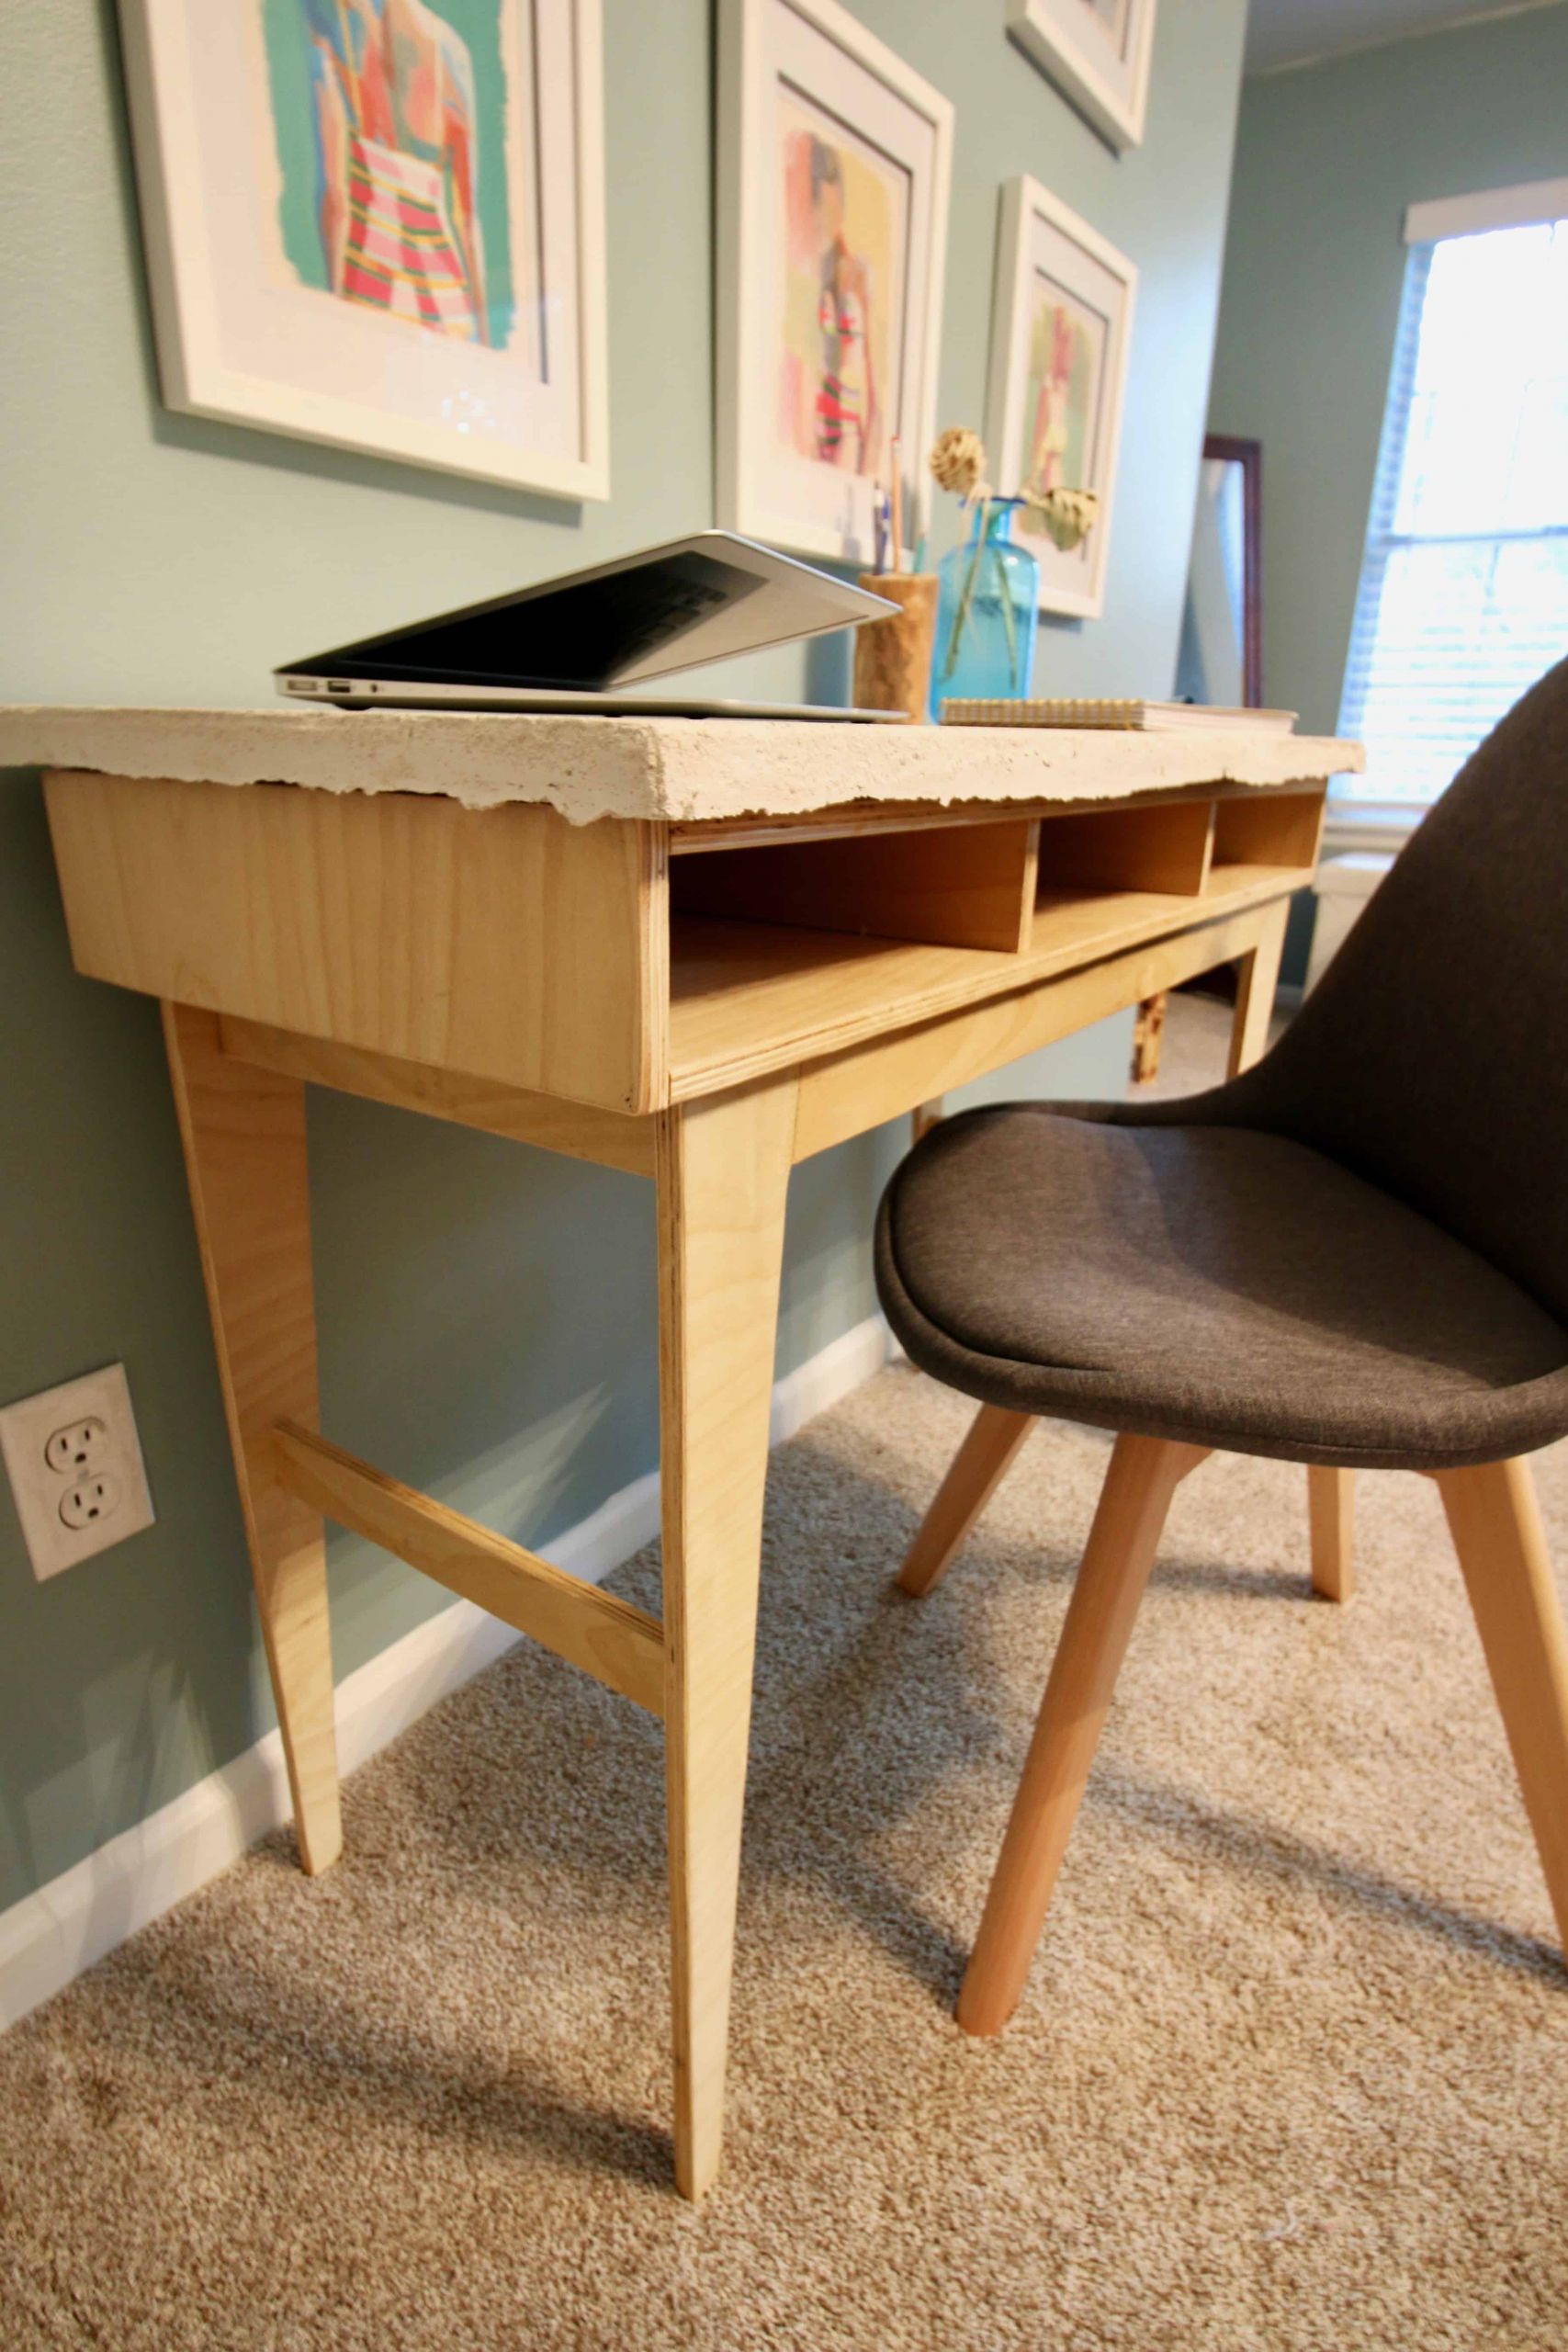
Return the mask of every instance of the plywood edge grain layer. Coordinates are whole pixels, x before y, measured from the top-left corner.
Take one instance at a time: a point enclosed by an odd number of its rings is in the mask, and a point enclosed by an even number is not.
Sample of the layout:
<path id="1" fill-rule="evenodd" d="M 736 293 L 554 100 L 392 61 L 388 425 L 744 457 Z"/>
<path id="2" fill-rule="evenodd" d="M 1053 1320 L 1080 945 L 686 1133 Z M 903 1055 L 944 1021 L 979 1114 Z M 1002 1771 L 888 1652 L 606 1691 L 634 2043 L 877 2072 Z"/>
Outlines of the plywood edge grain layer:
<path id="1" fill-rule="evenodd" d="M 934 728 L 785 720 L 695 719 L 392 711 L 96 709 L 0 707 L 0 763 L 228 785 L 288 783 L 335 795 L 435 795 L 477 809 L 520 802 L 547 805 L 575 825 L 607 818 L 678 824 L 897 802 L 934 808 L 1125 797 L 1135 792 L 1196 784 L 1303 785 L 1363 767 L 1360 747 L 1345 741 L 1243 729 L 1191 730 L 1166 735 L 1128 731 Z"/>

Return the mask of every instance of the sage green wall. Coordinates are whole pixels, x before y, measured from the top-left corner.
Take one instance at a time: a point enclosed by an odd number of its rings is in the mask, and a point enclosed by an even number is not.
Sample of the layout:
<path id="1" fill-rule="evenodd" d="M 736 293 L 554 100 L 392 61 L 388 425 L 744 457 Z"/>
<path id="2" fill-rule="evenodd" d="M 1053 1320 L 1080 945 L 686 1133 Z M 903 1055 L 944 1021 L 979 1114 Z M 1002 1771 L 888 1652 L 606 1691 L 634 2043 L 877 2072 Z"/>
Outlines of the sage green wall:
<path id="1" fill-rule="evenodd" d="M 604 0 L 614 501 L 586 509 L 165 413 L 156 395 L 110 6 L 54 0 L 0 10 L 1 185 L 8 260 L 0 299 L 0 511 L 6 515 L 0 696 L 7 700 L 247 704 L 276 659 L 710 520 L 711 27 L 705 0 Z M 0 1501 L 0 1904 L 21 1896 L 243 1748 L 270 1720 L 154 1008 L 70 972 L 35 776 L 0 779 L 1 1400 L 120 1357 L 128 1365 L 159 1518 L 153 1529 L 42 1588 L 32 1580 L 7 1498 Z M 326 1425 L 345 1443 L 537 1544 L 656 1462 L 650 1198 L 637 1182 L 329 1095 L 311 1097 L 310 1134 Z M 860 0 L 857 14 L 954 99 L 958 114 L 941 413 L 981 416 L 998 187 L 1029 168 L 1132 254 L 1143 272 L 1106 619 L 1045 632 L 1043 674 L 1066 693 L 1169 689 L 1212 339 L 1242 37 L 1243 0 L 1163 8 L 1146 146 L 1118 163 L 1003 35 L 1001 0 Z M 779 1367 L 795 1365 L 873 1309 L 866 1238 L 878 1189 L 902 1142 L 892 1129 L 802 1168 L 792 1191 Z M 347 1672 L 445 1602 L 442 1594 L 362 1544 L 332 1547 L 337 1668 Z M 1126 1067 L 1122 1021 L 1007 1075 L 1015 1091 L 1114 1091 Z M 734 665 L 734 690 L 832 693 L 845 681 L 841 645 Z"/>
<path id="2" fill-rule="evenodd" d="M 1209 419 L 1211 430 L 1262 440 L 1265 691 L 1269 702 L 1300 709 L 1304 727 L 1322 733 L 1336 729 L 1404 273 L 1403 215 L 1407 203 L 1568 174 L 1568 6 L 1555 6 L 1410 40 L 1311 67 L 1247 80 L 1243 91 Z"/>

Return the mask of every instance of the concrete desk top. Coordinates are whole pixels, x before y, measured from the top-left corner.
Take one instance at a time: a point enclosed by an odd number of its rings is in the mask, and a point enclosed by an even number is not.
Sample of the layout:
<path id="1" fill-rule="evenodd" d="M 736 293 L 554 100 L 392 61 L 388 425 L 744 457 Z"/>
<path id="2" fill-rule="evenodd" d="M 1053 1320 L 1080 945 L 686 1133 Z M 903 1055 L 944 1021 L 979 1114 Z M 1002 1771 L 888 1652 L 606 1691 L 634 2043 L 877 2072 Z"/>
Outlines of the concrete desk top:
<path id="1" fill-rule="evenodd" d="M 336 792 L 438 794 L 479 809 L 514 801 L 547 803 L 575 824 L 604 817 L 682 823 L 750 815 L 784 816 L 864 802 L 930 803 L 1115 799 L 1155 789 L 1226 782 L 1268 787 L 1362 768 L 1361 747 L 1347 741 L 1235 728 L 1169 732 L 928 727 L 814 721 L 313 709 L 138 709 L 26 707 L 0 707 L 0 763 L 230 784 L 286 783 Z"/>

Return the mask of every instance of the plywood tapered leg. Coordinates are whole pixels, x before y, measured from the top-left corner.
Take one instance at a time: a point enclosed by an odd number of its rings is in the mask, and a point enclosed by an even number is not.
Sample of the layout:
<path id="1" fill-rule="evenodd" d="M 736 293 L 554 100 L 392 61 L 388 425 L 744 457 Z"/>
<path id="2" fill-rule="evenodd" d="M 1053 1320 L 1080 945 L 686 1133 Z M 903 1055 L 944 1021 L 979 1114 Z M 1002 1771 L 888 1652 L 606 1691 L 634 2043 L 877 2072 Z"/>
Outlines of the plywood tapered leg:
<path id="1" fill-rule="evenodd" d="M 959 2025 L 974 2035 L 996 2034 L 1017 2006 L 1040 1935 L 1175 1487 L 1205 1456 L 1203 1449 L 1125 1433 L 1117 1440 L 1052 1668 L 1035 1731 L 956 2010 Z"/>
<path id="2" fill-rule="evenodd" d="M 1164 1032 L 1168 1015 L 1170 991 L 1165 990 L 1139 1001 L 1135 1013 L 1130 1079 L 1133 1084 L 1152 1084 L 1158 1076 Z"/>
<path id="3" fill-rule="evenodd" d="M 979 1410 L 920 1526 L 900 1569 L 897 1583 L 903 1590 L 917 1597 L 929 1593 L 939 1581 L 1010 1465 L 1034 1422 L 1035 1416 L 986 1404 Z"/>
<path id="4" fill-rule="evenodd" d="M 761 1522 L 786 1190 L 794 1140 L 795 1092 L 794 1079 L 662 1114 L 657 1148 L 668 1826 L 671 1914 L 676 2175 L 682 2194 L 700 2199 L 715 2177 L 720 2156 L 730 1986 L 749 1736 Z"/>
<path id="5" fill-rule="evenodd" d="M 1437 1477 L 1540 1859 L 1564 1953 L 1568 1957 L 1568 1641 L 1529 1463 L 1517 1460 L 1441 1473 Z"/>
<path id="6" fill-rule="evenodd" d="M 312 1875 L 327 1869 L 342 1848 L 322 1519 L 277 1483 L 272 1431 L 283 1418 L 313 1429 L 319 1420 L 303 1085 L 223 1056 L 216 1014 L 165 1001 L 164 1030 L 258 1608 L 282 1736 L 302 1862 Z"/>
<path id="7" fill-rule="evenodd" d="M 1317 1595 L 1342 1604 L 1353 1598 L 1355 1588 L 1352 1546 L 1354 1494 L 1354 1473 L 1346 1469 L 1311 1465 L 1307 1469 L 1310 1531 L 1312 1586 Z"/>
<path id="8" fill-rule="evenodd" d="M 1226 1074 L 1233 1079 L 1258 1059 L 1266 1050 L 1278 987 L 1288 914 L 1288 902 L 1281 902 L 1276 910 L 1271 910 L 1255 948 L 1237 959 L 1237 994 Z"/>

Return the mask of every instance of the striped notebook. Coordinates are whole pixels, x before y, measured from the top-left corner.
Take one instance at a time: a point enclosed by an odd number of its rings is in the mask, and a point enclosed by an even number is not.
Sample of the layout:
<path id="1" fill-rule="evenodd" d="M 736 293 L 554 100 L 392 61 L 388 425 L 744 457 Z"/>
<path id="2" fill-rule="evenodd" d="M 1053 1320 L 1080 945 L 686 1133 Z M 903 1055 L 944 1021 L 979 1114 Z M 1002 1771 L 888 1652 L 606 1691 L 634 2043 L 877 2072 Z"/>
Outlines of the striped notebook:
<path id="1" fill-rule="evenodd" d="M 1289 734 L 1293 731 L 1297 713 L 1290 711 L 1149 701 L 1134 698 L 1087 699 L 1065 697 L 1010 698 L 948 698 L 942 704 L 942 723 L 952 725 L 1169 731 L 1190 729 L 1243 729 Z"/>

